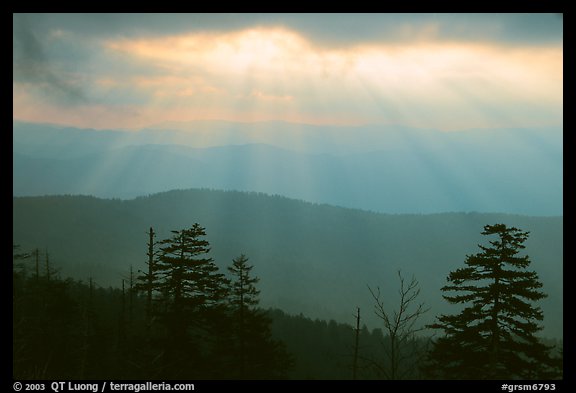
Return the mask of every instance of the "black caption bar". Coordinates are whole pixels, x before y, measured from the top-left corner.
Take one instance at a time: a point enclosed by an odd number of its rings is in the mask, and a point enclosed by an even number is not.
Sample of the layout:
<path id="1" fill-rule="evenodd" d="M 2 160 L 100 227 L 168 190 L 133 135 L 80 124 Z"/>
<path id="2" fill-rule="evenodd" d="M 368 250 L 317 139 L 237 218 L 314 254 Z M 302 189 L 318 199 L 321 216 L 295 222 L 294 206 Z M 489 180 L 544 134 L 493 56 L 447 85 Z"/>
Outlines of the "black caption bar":
<path id="1" fill-rule="evenodd" d="M 194 383 L 189 381 L 169 381 L 171 382 L 162 381 L 80 381 L 14 381 L 12 387 L 14 392 L 50 392 L 54 393 L 69 392 L 89 392 L 93 393 L 116 392 L 129 392 L 133 393 L 148 392 L 161 392 L 165 391 L 174 392 L 190 392 L 195 391 L 196 387 Z"/>

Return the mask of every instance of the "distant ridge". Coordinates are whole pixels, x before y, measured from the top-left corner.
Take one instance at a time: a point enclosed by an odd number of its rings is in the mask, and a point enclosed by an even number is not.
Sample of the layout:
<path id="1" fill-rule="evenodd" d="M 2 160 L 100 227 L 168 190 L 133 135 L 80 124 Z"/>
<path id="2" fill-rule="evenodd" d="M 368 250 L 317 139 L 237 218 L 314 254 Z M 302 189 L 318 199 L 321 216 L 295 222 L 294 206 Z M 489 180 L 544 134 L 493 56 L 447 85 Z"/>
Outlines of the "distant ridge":
<path id="1" fill-rule="evenodd" d="M 463 265 L 465 255 L 477 252 L 477 244 L 487 241 L 480 234 L 484 225 L 502 222 L 531 232 L 526 251 L 532 260 L 532 267 L 539 275 L 549 296 L 541 304 L 545 313 L 546 336 L 562 338 L 563 218 L 490 213 L 385 214 L 304 202 L 283 197 L 252 193 L 192 189 L 170 191 L 129 200 L 103 199 L 87 196 L 13 197 L 13 240 L 26 249 L 37 247 L 49 250 L 52 262 L 62 267 L 64 274 L 86 280 L 91 275 L 100 286 L 117 286 L 131 265 L 136 269 L 141 269 L 145 260 L 146 230 L 152 225 L 162 239 L 170 230 L 188 227 L 197 222 L 205 226 L 215 260 L 222 268 L 241 252 L 248 255 L 261 279 L 262 299 L 265 306 L 279 307 L 289 312 L 350 323 L 351 312 L 359 305 L 366 313 L 365 323 L 374 328 L 376 322 L 371 315 L 372 305 L 366 285 L 381 286 L 388 299 L 395 299 L 397 288 L 395 272 L 400 268 L 407 275 L 414 274 L 421 283 L 423 299 L 431 306 L 433 315 L 451 311 L 442 299 L 440 290 L 449 271 Z"/>
<path id="2" fill-rule="evenodd" d="M 203 188 L 262 192 L 315 202 L 389 213 L 436 213 L 448 211 L 508 212 L 517 214 L 553 216 L 562 214 L 563 166 L 562 129 L 534 129 L 482 130 L 448 133 L 439 131 L 387 126 L 330 127 L 271 122 L 259 123 L 196 123 L 187 131 L 157 131 L 145 130 L 136 132 L 83 130 L 27 123 L 13 122 L 13 195 L 89 194 L 107 198 L 129 198 L 180 188 Z"/>

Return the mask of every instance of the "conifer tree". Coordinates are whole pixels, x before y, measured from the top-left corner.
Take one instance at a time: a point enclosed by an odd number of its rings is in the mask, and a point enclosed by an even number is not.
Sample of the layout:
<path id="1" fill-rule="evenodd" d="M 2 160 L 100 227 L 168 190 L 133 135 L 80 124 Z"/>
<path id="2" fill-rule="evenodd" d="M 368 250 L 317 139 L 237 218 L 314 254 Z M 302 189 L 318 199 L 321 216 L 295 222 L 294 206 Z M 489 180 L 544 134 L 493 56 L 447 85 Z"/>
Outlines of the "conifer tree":
<path id="1" fill-rule="evenodd" d="M 258 308 L 259 302 L 258 296 L 260 292 L 255 286 L 259 278 L 251 275 L 253 266 L 248 264 L 248 258 L 243 254 L 233 260 L 232 266 L 228 267 L 228 271 L 233 275 L 230 286 L 230 306 L 232 310 L 232 340 L 229 344 L 233 358 L 232 367 L 237 370 L 231 377 L 242 379 L 259 379 L 282 378 L 290 365 L 291 360 L 281 343 L 272 339 L 271 328 L 271 320 Z"/>
<path id="2" fill-rule="evenodd" d="M 430 376 L 446 379 L 528 379 L 557 377 L 559 372 L 556 362 L 550 355 L 551 348 L 543 344 L 535 334 L 543 328 L 537 323 L 543 320 L 542 310 L 533 303 L 547 296 L 541 290 L 542 286 L 536 272 L 526 270 L 531 262 L 527 255 L 519 255 L 529 234 L 517 228 L 499 224 L 485 226 L 482 234 L 488 236 L 496 235 L 498 239 L 489 242 L 489 246 L 479 245 L 481 252 L 466 257 L 466 267 L 451 272 L 448 277 L 449 284 L 441 289 L 448 294 L 442 296 L 450 303 L 464 305 L 462 311 L 455 315 L 443 315 L 430 327 L 444 331 L 444 335 L 436 340 L 429 356 L 429 362 L 425 368 Z"/>
<path id="3" fill-rule="evenodd" d="M 163 295 L 163 301 L 167 303 L 166 307 L 168 314 L 176 320 L 172 331 L 176 339 L 182 338 L 186 325 L 198 320 L 199 315 L 222 302 L 226 294 L 226 280 L 223 274 L 219 273 L 213 259 L 207 256 L 210 251 L 209 242 L 201 238 L 206 235 L 205 229 L 196 223 L 191 228 L 178 231 L 172 231 L 173 236 L 160 242 L 160 256 L 156 266 L 158 278 L 156 287 Z"/>
<path id="4" fill-rule="evenodd" d="M 146 339 L 149 343 L 149 355 L 151 359 L 149 371 L 155 375 L 168 376 L 172 378 L 185 378 L 205 376 L 206 367 L 214 368 L 206 356 L 210 357 L 211 347 L 216 339 L 213 326 L 215 320 L 222 320 L 226 304 L 227 280 L 209 255 L 210 249 L 209 242 L 203 238 L 207 235 L 205 229 L 196 222 L 191 228 L 171 231 L 172 236 L 160 241 L 155 240 L 156 234 L 152 227 L 148 232 L 147 254 L 148 258 L 146 271 L 141 271 L 136 288 L 146 294 Z"/>

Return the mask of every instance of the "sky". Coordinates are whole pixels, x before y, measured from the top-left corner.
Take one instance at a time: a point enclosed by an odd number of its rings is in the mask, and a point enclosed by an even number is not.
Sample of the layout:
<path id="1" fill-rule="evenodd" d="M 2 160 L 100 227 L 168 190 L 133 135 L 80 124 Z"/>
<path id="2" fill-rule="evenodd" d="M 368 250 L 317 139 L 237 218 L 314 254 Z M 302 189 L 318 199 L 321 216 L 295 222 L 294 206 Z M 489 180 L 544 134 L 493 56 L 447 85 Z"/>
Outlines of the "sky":
<path id="1" fill-rule="evenodd" d="M 563 106 L 563 17 L 558 14 L 13 14 L 13 120 L 62 124 L 88 128 L 136 129 L 165 123 L 212 119 L 243 122 L 268 121 L 339 125 L 392 124 L 449 131 L 478 128 L 562 126 Z"/>

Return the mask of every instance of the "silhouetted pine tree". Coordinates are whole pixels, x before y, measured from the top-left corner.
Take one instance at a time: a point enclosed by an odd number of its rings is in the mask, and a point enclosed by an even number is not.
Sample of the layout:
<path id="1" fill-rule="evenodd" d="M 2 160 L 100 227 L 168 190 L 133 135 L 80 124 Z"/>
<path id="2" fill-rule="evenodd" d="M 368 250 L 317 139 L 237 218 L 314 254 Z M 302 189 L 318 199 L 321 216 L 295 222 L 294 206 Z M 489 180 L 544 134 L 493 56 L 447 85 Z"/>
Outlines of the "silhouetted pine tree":
<path id="1" fill-rule="evenodd" d="M 258 296 L 260 292 L 254 285 L 259 281 L 258 277 L 251 276 L 252 266 L 248 264 L 248 258 L 243 254 L 233 260 L 233 265 L 228 267 L 228 271 L 232 274 L 233 278 L 230 285 L 230 305 L 232 312 L 232 339 L 229 343 L 229 351 L 232 355 L 232 369 L 231 377 L 241 379 L 265 379 L 284 378 L 292 360 L 285 350 L 283 343 L 272 339 L 271 328 L 271 320 L 258 307 L 259 301 Z"/>
<path id="2" fill-rule="evenodd" d="M 210 363 L 201 361 L 204 356 L 209 356 L 214 337 L 211 333 L 211 326 L 215 313 L 221 313 L 227 291 L 227 281 L 223 274 L 218 273 L 218 268 L 208 254 L 210 250 L 208 241 L 201 238 L 206 235 L 205 229 L 198 224 L 194 224 L 192 228 L 172 232 L 173 236 L 160 242 L 160 255 L 155 267 L 157 276 L 154 289 L 158 292 L 162 306 L 159 315 L 166 328 L 166 371 L 168 376 L 178 378 L 187 378 L 196 375 L 204 375 L 201 366 Z"/>
<path id="3" fill-rule="evenodd" d="M 456 292 L 456 295 L 442 295 L 449 303 L 466 305 L 458 315 L 443 315 L 429 327 L 444 330 L 444 336 L 435 341 L 425 368 L 429 376 L 446 379 L 529 379 L 558 377 L 560 372 L 557 361 L 549 356 L 551 347 L 545 346 L 534 334 L 543 328 L 536 323 L 543 320 L 542 310 L 531 303 L 545 297 L 536 273 L 526 270 L 530 263 L 530 257 L 518 255 L 530 233 L 502 224 L 484 226 L 483 235 L 496 235 L 500 240 L 490 241 L 490 246 L 479 246 L 483 252 L 467 256 L 465 262 L 467 267 L 451 272 L 447 278 L 450 283 L 441 289 L 445 292 Z"/>

